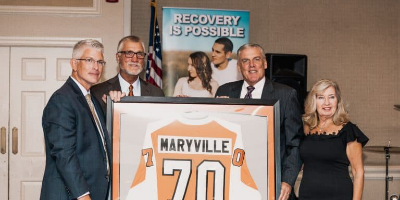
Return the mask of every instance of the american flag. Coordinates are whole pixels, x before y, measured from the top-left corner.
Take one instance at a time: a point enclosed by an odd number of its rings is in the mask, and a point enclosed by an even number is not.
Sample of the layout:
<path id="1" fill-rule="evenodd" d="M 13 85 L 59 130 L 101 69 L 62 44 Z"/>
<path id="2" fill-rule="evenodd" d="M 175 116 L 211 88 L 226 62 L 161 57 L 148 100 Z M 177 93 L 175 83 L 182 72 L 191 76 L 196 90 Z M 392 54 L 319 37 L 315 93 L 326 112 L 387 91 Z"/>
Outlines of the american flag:
<path id="1" fill-rule="evenodd" d="M 155 0 L 151 0 L 151 18 L 150 27 L 149 48 L 149 52 L 146 72 L 146 76 L 147 82 L 159 87 L 162 88 L 162 60 L 161 45 L 160 34 L 156 13 L 156 4 Z"/>

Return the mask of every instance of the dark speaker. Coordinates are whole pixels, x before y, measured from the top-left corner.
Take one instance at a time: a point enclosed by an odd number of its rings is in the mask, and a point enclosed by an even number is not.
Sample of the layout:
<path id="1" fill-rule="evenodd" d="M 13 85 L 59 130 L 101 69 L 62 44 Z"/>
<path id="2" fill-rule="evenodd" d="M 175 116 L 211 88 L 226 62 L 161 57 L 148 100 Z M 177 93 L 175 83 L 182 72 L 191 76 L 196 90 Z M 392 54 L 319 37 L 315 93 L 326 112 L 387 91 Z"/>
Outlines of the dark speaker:
<path id="1" fill-rule="evenodd" d="M 307 93 L 307 55 L 291 54 L 283 54 L 267 53 L 266 55 L 268 68 L 266 70 L 266 77 L 270 79 L 275 82 L 287 85 L 293 88 L 297 91 L 298 99 L 303 113 L 304 111 L 304 103 Z"/>

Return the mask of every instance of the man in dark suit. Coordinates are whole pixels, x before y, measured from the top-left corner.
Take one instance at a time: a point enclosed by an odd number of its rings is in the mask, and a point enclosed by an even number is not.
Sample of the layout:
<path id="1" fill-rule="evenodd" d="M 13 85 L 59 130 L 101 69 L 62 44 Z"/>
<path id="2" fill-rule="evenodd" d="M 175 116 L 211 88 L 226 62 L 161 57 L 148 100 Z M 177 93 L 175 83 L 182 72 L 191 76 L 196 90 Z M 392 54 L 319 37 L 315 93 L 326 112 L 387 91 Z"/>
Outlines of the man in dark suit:
<path id="1" fill-rule="evenodd" d="M 143 71 L 144 65 L 144 59 L 146 55 L 145 51 L 144 44 L 141 39 L 135 36 L 129 36 L 122 38 L 119 42 L 118 47 L 116 55 L 116 59 L 120 70 L 118 75 L 102 83 L 93 86 L 91 90 L 93 95 L 100 101 L 104 113 L 106 113 L 105 95 L 108 95 L 110 91 L 120 91 L 128 96 L 164 96 L 163 91 L 159 88 L 153 85 L 148 83 L 139 77 L 139 74 Z M 102 98 L 105 101 L 101 101 Z"/>
<path id="2" fill-rule="evenodd" d="M 90 87 L 100 80 L 105 63 L 103 59 L 103 45 L 99 42 L 95 40 L 83 40 L 75 44 L 70 62 L 72 69 L 72 75 L 68 79 L 65 84 L 52 95 L 43 112 L 42 123 L 44 133 L 46 152 L 46 165 L 43 179 L 40 200 L 67 200 L 74 199 L 85 200 L 89 199 L 100 200 L 104 200 L 107 198 L 109 186 L 110 164 L 108 155 L 111 153 L 110 142 L 105 123 L 104 115 L 98 101 L 90 96 Z"/>
<path id="3" fill-rule="evenodd" d="M 292 190 L 298 174 L 300 170 L 302 162 L 301 162 L 298 148 L 302 131 L 302 122 L 300 109 L 295 90 L 287 86 L 272 82 L 265 77 L 265 71 L 267 64 L 263 48 L 257 44 L 245 44 L 238 49 L 238 67 L 243 76 L 244 80 L 228 83 L 219 87 L 216 93 L 216 97 L 243 98 L 266 99 L 274 99 L 279 100 L 280 110 L 280 149 L 282 173 L 281 183 L 281 190 L 279 200 L 284 200 L 295 197 Z"/>

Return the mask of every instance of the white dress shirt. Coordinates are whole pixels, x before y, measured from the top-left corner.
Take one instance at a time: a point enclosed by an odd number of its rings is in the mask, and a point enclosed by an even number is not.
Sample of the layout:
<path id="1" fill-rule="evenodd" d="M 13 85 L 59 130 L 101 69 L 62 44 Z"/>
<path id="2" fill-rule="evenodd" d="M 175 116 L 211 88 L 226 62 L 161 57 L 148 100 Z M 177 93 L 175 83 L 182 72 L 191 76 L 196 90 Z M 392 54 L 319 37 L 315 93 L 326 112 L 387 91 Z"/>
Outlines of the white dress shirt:
<path id="1" fill-rule="evenodd" d="M 261 99 L 263 88 L 266 80 L 264 76 L 263 78 L 252 87 L 256 88 L 252 91 L 252 99 Z M 240 97 L 240 98 L 244 98 L 247 93 L 247 87 L 250 85 L 245 81 L 244 81 L 241 92 Z"/>
<path id="2" fill-rule="evenodd" d="M 124 92 L 127 97 L 129 93 L 129 89 L 130 83 L 129 83 L 124 79 L 122 77 L 119 73 L 118 76 L 121 88 L 121 92 Z M 141 91 L 140 80 L 138 77 L 137 80 L 132 84 L 133 88 L 133 95 L 136 96 L 141 96 Z"/>

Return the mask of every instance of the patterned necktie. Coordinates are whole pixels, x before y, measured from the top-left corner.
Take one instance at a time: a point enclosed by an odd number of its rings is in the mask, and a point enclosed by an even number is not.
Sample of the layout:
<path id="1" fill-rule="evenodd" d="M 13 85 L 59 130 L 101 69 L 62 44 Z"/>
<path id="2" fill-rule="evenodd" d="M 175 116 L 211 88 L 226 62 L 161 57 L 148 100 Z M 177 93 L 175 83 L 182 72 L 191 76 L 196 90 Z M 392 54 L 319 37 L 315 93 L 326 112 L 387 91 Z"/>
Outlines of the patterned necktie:
<path id="1" fill-rule="evenodd" d="M 252 91 L 256 88 L 252 86 L 248 86 L 247 89 L 248 91 L 244 98 L 245 99 L 252 99 L 252 93 L 251 95 Z"/>
<path id="2" fill-rule="evenodd" d="M 129 87 L 129 92 L 128 96 L 134 96 L 133 93 L 133 87 L 131 84 Z"/>
<path id="3" fill-rule="evenodd" d="M 105 136 L 101 126 L 98 118 L 95 112 L 94 105 L 92 101 L 91 94 L 87 94 L 85 97 L 89 106 L 94 119 L 97 127 L 100 133 L 101 138 L 102 140 L 103 146 L 105 153 L 107 165 L 107 168 L 108 174 L 110 173 L 109 168 L 108 151 L 107 153 L 106 145 Z"/>

